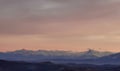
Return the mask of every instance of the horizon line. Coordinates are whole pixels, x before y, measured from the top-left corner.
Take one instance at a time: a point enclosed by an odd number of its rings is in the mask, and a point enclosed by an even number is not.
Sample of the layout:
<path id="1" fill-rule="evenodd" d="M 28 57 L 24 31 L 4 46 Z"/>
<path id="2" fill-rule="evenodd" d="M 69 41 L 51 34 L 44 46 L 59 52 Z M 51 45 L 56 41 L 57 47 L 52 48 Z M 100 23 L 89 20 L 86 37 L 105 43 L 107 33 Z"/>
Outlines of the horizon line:
<path id="1" fill-rule="evenodd" d="M 3 53 L 9 52 L 13 52 L 22 50 L 29 51 L 35 51 L 33 52 L 38 51 L 58 51 L 71 52 L 86 52 L 92 50 L 92 51 L 105 52 L 118 53 L 120 52 L 120 51 L 116 52 L 110 51 L 101 50 L 103 51 L 100 50 L 88 48 L 88 49 L 82 51 L 78 51 L 66 50 L 62 50 L 58 49 L 54 50 L 44 49 L 40 49 L 36 50 L 21 48 L 23 49 L 10 50 L 4 51 L 0 51 L 1 52 L 5 52 Z"/>

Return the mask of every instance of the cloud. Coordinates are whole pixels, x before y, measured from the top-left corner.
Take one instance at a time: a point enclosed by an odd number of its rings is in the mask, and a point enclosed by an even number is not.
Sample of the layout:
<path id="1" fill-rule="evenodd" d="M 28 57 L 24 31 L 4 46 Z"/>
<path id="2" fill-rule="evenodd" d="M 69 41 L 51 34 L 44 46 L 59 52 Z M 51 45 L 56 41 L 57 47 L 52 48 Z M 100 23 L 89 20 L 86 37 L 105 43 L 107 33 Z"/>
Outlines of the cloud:
<path id="1" fill-rule="evenodd" d="M 87 23 L 92 24 L 91 20 L 92 21 L 105 22 L 105 20 L 110 19 L 114 19 L 110 21 L 119 19 L 119 13 L 120 1 L 118 0 L 0 0 L 0 34 L 40 34 L 49 33 L 64 32 L 65 34 L 65 30 L 67 34 L 68 30 L 70 30 L 71 31 L 77 28 L 74 28 L 78 26 L 80 27 L 82 25 L 77 25 L 82 23 L 86 24 Z M 72 25 L 71 23 L 72 21 Z M 78 30 L 80 30 L 79 28 Z"/>
<path id="2" fill-rule="evenodd" d="M 85 36 L 81 39 L 85 40 L 94 41 L 98 42 L 96 41 L 100 42 L 98 41 L 107 42 L 120 42 L 120 36 L 116 35 L 92 35 L 94 36 L 90 35 L 92 36 L 86 36 L 85 38 Z"/>
<path id="3" fill-rule="evenodd" d="M 14 20 L 17 16 L 17 18 L 22 17 L 22 18 L 27 17 L 33 16 L 48 17 L 61 17 L 61 16 L 63 17 L 68 16 L 73 14 L 74 16 L 77 11 L 77 15 L 84 17 L 84 16 L 87 17 L 92 17 L 92 15 L 94 16 L 104 14 L 105 16 L 106 12 L 108 13 L 112 13 L 110 12 L 115 10 L 112 8 L 116 8 L 117 5 L 115 5 L 120 3 L 118 2 L 116 2 L 112 0 L 107 1 L 109 0 L 104 1 L 106 0 L 103 0 L 77 0 L 71 1 L 73 0 L 64 0 L 60 1 L 56 0 L 33 0 L 35 1 L 31 0 L 20 0 L 22 1 L 16 0 L 1 0 L 1 10 L 0 14 L 2 17 L 9 18 L 7 17 L 12 18 L 13 16 Z"/>

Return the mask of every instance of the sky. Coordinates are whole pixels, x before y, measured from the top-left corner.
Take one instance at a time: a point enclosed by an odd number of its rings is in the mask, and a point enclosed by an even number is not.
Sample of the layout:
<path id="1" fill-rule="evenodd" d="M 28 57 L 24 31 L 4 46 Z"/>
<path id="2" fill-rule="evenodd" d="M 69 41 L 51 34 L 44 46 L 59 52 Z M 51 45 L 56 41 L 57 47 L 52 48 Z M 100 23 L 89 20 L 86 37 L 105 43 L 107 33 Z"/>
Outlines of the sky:
<path id="1" fill-rule="evenodd" d="M 105 51 L 120 52 L 120 0 L 0 0 L 0 51 L 10 51 L 22 49 L 37 50 L 55 50 L 76 51 L 84 51 L 88 49 L 93 49 L 101 51 Z"/>

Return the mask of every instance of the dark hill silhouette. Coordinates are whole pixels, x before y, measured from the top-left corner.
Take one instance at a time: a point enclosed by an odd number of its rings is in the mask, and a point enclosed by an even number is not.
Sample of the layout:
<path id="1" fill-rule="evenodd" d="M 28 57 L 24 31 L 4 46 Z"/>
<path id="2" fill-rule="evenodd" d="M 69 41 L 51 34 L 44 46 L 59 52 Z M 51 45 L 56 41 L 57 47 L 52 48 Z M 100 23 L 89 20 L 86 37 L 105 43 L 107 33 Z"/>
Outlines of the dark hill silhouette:
<path id="1" fill-rule="evenodd" d="M 35 63 L 21 62 L 14 61 L 10 61 L 0 60 L 0 71 L 120 71 L 120 66 L 118 65 L 95 65 L 81 64 L 56 64 L 49 62 Z"/>

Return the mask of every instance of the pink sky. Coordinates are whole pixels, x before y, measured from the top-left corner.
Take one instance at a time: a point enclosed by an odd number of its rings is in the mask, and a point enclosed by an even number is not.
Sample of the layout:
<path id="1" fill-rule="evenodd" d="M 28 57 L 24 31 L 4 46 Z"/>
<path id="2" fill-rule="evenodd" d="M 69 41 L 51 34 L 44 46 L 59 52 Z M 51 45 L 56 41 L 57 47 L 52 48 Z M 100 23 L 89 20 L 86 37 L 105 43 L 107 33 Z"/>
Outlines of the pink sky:
<path id="1" fill-rule="evenodd" d="M 38 50 L 40 49 L 45 50 L 56 50 L 77 51 L 84 51 L 88 49 L 89 48 L 102 51 L 107 51 L 120 52 L 120 19 L 119 21 L 120 15 L 120 1 L 118 0 L 0 0 L 0 47 L 0 51 L 9 51 L 21 49 Z"/>

